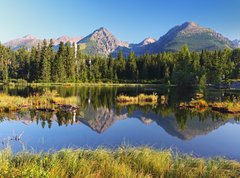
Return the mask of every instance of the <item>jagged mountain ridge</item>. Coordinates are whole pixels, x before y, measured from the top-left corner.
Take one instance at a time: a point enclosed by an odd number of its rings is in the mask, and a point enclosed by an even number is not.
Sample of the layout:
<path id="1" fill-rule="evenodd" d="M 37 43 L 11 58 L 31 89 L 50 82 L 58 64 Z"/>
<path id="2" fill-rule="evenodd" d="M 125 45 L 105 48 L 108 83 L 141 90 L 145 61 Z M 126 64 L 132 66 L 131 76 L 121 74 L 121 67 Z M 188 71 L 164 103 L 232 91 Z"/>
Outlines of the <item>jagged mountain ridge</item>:
<path id="1" fill-rule="evenodd" d="M 149 37 L 145 39 L 141 42 L 136 44 L 125 42 L 119 40 L 110 32 L 106 28 L 102 27 L 96 30 L 88 36 L 84 37 L 75 37 L 63 36 L 53 40 L 56 50 L 61 40 L 65 43 L 68 41 L 72 43 L 74 42 L 78 44 L 83 53 L 94 55 L 105 55 L 113 54 L 114 57 L 121 50 L 126 57 L 133 50 L 137 55 L 141 55 L 148 52 L 152 54 L 161 52 L 166 51 L 177 51 L 181 49 L 182 45 L 187 44 L 191 51 L 200 51 L 203 49 L 210 50 L 223 49 L 228 48 L 233 49 L 239 47 L 240 43 L 239 40 L 230 41 L 229 39 L 209 28 L 202 27 L 197 24 L 193 22 L 187 22 L 176 26 L 171 29 L 164 35 L 157 40 L 153 38 Z M 42 40 L 38 39 L 30 34 L 25 37 L 10 41 L 4 44 L 5 45 L 12 48 L 14 51 L 22 47 L 27 47 L 28 49 L 34 46 L 36 47 L 38 43 L 42 43 Z"/>
<path id="2" fill-rule="evenodd" d="M 32 35 L 29 34 L 21 38 L 15 39 L 8 42 L 4 43 L 5 46 L 10 47 L 15 51 L 23 47 L 27 47 L 25 48 L 30 49 L 33 47 L 37 47 L 39 43 L 41 45 L 43 42 L 43 40 L 37 38 Z M 56 39 L 52 39 L 53 41 L 54 49 L 58 49 L 58 47 L 60 43 L 61 42 L 65 43 L 69 42 L 71 43 L 75 43 L 82 39 L 84 37 L 74 37 L 66 36 L 62 36 Z M 49 42 L 50 40 L 51 39 L 46 40 Z"/>

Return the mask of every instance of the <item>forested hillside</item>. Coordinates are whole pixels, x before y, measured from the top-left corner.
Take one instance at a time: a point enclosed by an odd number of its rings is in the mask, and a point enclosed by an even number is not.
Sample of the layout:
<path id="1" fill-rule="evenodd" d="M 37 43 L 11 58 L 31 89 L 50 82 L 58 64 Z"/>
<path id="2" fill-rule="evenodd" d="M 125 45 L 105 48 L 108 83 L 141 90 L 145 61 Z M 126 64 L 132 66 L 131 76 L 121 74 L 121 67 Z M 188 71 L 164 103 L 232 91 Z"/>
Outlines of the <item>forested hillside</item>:
<path id="1" fill-rule="evenodd" d="M 16 51 L 11 50 L 11 49 L 0 44 L 0 77 L 3 82 L 7 83 L 13 79 L 23 79 L 29 82 L 116 82 L 128 82 L 151 83 L 155 82 L 160 83 L 169 83 L 186 86 L 209 83 L 214 84 L 218 84 L 222 81 L 226 81 L 229 79 L 235 79 L 240 77 L 240 49 L 230 50 L 230 49 L 210 51 L 203 50 L 202 52 L 190 52 L 185 44 L 180 52 L 165 52 L 152 55 L 147 54 L 137 57 L 132 51 L 126 59 L 120 50 L 116 58 L 110 56 L 106 57 L 100 56 L 91 56 L 81 53 L 81 50 L 75 50 L 74 44 L 60 42 L 59 51 L 53 51 L 53 40 L 48 44 L 45 39 L 42 45 L 38 45 L 38 48 L 34 47 L 30 50 L 25 48 L 21 48 Z"/>

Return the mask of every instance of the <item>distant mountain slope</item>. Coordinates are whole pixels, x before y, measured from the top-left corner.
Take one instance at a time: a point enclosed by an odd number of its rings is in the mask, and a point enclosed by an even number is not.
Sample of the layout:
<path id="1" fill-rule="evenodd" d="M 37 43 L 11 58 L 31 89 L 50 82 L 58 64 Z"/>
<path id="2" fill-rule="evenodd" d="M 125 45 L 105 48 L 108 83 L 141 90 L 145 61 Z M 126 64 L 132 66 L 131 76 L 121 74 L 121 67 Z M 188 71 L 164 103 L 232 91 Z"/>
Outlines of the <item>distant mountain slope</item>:
<path id="1" fill-rule="evenodd" d="M 160 38 L 156 43 L 150 44 L 147 49 L 144 50 L 150 50 L 150 53 L 157 53 L 163 51 L 176 51 L 180 50 L 183 45 L 186 44 L 188 45 L 190 50 L 193 51 L 200 51 L 203 49 L 210 50 L 230 48 L 234 48 L 234 46 L 232 42 L 227 38 L 211 29 L 202 27 L 197 24 L 193 22 L 186 22 L 181 25 L 177 26 L 176 26 L 168 31 L 165 35 Z"/>
<path id="2" fill-rule="evenodd" d="M 27 49 L 31 49 L 32 47 L 36 47 L 39 45 L 37 44 L 42 44 L 43 40 L 39 39 L 38 39 L 32 35 L 26 35 L 24 37 L 9 41 L 9 42 L 4 43 L 5 46 L 10 47 L 14 50 L 17 50 L 22 47 L 26 47 Z M 62 42 L 66 43 L 68 42 L 72 43 L 76 43 L 84 37 L 76 37 L 62 36 L 56 39 L 53 39 L 53 41 L 54 49 L 58 49 L 58 47 L 61 41 Z M 46 40 L 49 42 L 50 40 L 51 39 Z"/>
<path id="3" fill-rule="evenodd" d="M 129 55 L 132 50 L 133 52 L 134 50 L 135 54 L 140 55 L 144 54 L 146 52 L 145 47 L 148 46 L 148 45 L 156 42 L 156 39 L 152 38 L 153 37 L 150 37 L 146 38 L 142 41 L 139 43 L 135 44 L 131 44 L 123 46 L 118 46 L 112 54 L 115 58 L 120 51 L 121 51 L 125 57 L 129 57 L 127 56 Z"/>
<path id="4" fill-rule="evenodd" d="M 62 36 L 56 39 L 53 39 L 54 46 L 55 45 L 59 45 L 61 41 L 62 42 L 67 43 L 68 42 L 72 43 L 76 43 L 82 39 L 84 37 L 74 37 L 66 36 Z"/>
<path id="5" fill-rule="evenodd" d="M 149 38 L 146 38 L 141 42 L 137 44 L 133 45 L 132 46 L 136 48 L 137 47 L 139 47 L 151 44 L 156 42 L 157 40 L 151 37 L 147 37 Z"/>
<path id="6" fill-rule="evenodd" d="M 27 47 L 25 48 L 30 49 L 34 46 L 35 47 L 37 47 L 38 43 L 41 43 L 42 41 L 31 35 L 27 35 L 22 38 L 15 39 L 8 42 L 4 43 L 5 46 L 10 47 L 14 50 L 16 50 L 22 47 Z"/>

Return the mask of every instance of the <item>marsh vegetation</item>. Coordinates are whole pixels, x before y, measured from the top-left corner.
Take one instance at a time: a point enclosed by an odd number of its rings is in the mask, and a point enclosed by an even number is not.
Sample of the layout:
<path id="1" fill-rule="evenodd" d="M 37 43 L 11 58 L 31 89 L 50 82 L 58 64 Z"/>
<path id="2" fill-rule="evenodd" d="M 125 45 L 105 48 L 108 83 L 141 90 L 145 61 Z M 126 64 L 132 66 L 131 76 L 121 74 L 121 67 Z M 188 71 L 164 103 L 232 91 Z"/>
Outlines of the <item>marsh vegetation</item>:
<path id="1" fill-rule="evenodd" d="M 208 159 L 199 158 L 189 155 L 175 154 L 170 150 L 157 150 L 145 147 L 133 148 L 124 147 L 113 150 L 101 148 L 93 150 L 85 149 L 78 149 L 76 150 L 70 149 L 49 153 L 40 153 L 22 152 L 15 155 L 12 154 L 10 149 L 0 151 L 0 175 L 3 177 L 80 177 L 130 177 L 192 177 L 240 177 L 240 164 L 239 162 L 227 160 L 222 158 Z"/>

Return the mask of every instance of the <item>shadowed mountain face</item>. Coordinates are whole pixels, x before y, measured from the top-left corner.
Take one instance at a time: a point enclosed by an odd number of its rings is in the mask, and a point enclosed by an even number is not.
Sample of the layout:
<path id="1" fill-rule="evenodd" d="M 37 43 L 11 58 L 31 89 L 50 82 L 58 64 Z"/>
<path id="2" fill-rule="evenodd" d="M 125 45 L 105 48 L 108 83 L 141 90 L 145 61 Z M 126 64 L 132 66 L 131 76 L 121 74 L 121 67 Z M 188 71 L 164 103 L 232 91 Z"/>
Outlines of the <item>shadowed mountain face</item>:
<path id="1" fill-rule="evenodd" d="M 162 117 L 153 113 L 144 113 L 139 110 L 137 110 L 127 117 L 133 117 L 138 119 L 145 124 L 151 124 L 154 122 L 160 126 L 162 128 L 170 135 L 178 138 L 182 140 L 190 140 L 197 136 L 206 135 L 211 132 L 217 129 L 221 126 L 227 123 L 229 121 L 217 120 L 213 121 L 211 117 L 207 117 L 207 118 L 201 121 L 199 117 L 187 118 L 176 118 L 176 114 L 173 113 L 168 116 L 164 117 Z"/>
<path id="2" fill-rule="evenodd" d="M 240 48 L 240 40 L 236 39 L 232 41 L 234 42 L 233 43 L 236 48 Z"/>
<path id="3" fill-rule="evenodd" d="M 124 54 L 125 56 L 129 55 L 129 52 L 134 51 L 134 53 L 138 55 L 142 55 L 147 52 L 149 51 L 146 51 L 146 47 L 150 45 L 155 43 L 157 40 L 153 38 L 149 37 L 145 39 L 141 42 L 137 44 L 133 44 L 130 46 L 130 50 L 128 50 L 128 54 Z"/>
<path id="4" fill-rule="evenodd" d="M 56 49 L 61 41 L 65 43 L 69 41 L 71 43 L 77 43 L 83 53 L 94 55 L 107 55 L 112 54 L 114 57 L 119 51 L 123 52 L 124 56 L 128 56 L 131 51 L 134 51 L 136 55 L 141 55 L 148 52 L 152 54 L 161 52 L 166 51 L 176 51 L 180 50 L 183 45 L 186 43 L 191 51 L 201 51 L 202 49 L 211 50 L 215 50 L 229 48 L 233 49 L 239 47 L 239 40 L 230 41 L 229 39 L 211 29 L 199 26 L 199 25 L 193 22 L 186 22 L 181 25 L 178 25 L 169 30 L 168 32 L 157 40 L 150 37 L 145 39 L 141 42 L 136 44 L 130 44 L 119 40 L 110 32 L 105 28 L 99 28 L 89 35 L 83 38 L 81 37 L 75 37 L 63 36 L 53 40 L 54 44 L 54 49 Z M 29 49 L 34 46 L 36 47 L 38 43 L 42 43 L 42 40 L 36 38 L 31 35 L 27 35 L 27 36 L 7 42 L 5 45 L 11 47 L 14 51 L 22 47 L 25 47 Z"/>
<path id="5" fill-rule="evenodd" d="M 221 126 L 227 123 L 227 121 L 224 121 L 220 120 L 214 121 L 210 118 L 206 119 L 203 121 L 199 121 L 199 118 L 196 117 L 188 120 L 184 123 L 184 127 L 182 129 L 180 123 L 179 124 L 175 117 L 166 117 L 168 118 L 156 120 L 156 123 L 161 127 L 169 134 L 172 136 L 174 136 L 182 140 L 190 140 L 197 136 L 206 135 L 217 129 Z"/>

